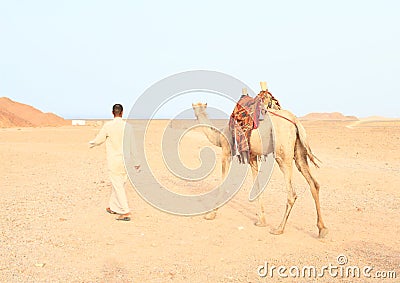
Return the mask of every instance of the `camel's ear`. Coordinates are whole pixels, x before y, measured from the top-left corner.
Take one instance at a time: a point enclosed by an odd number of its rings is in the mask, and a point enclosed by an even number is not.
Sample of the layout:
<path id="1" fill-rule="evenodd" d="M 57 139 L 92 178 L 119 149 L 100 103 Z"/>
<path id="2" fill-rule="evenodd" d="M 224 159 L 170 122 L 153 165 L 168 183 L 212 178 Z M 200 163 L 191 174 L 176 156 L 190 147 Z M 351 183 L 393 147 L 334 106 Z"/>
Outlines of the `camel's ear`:
<path id="1" fill-rule="evenodd" d="M 206 106 L 204 107 L 207 107 L 207 103 L 203 104 Z"/>
<path id="2" fill-rule="evenodd" d="M 192 107 L 194 107 L 194 103 L 192 101 Z"/>

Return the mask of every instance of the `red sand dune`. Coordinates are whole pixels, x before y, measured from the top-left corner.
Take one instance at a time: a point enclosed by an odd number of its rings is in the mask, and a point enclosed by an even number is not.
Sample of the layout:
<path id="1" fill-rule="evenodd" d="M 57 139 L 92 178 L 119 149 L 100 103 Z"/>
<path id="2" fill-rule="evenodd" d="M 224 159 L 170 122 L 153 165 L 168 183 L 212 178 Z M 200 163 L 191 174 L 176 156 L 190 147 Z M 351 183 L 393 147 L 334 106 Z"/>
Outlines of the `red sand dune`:
<path id="1" fill-rule="evenodd" d="M 354 116 L 345 116 L 341 113 L 337 112 L 333 112 L 331 113 L 310 113 L 300 118 L 302 120 L 334 120 L 347 121 L 351 121 L 358 120 L 358 118 Z"/>
<path id="2" fill-rule="evenodd" d="M 37 109 L 29 105 L 24 104 L 16 102 L 10 99 L 5 97 L 0 97 L 0 128 L 15 127 L 27 127 L 50 126 L 58 126 L 67 125 L 70 123 L 62 118 L 52 113 L 44 113 Z"/>

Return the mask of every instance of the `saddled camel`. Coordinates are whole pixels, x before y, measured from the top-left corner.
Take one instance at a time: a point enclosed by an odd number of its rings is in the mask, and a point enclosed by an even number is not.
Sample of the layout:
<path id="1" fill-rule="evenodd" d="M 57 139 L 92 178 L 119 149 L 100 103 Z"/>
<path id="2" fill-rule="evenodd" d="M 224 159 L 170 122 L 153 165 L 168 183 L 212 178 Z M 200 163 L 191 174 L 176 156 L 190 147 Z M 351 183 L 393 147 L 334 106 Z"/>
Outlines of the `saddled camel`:
<path id="1" fill-rule="evenodd" d="M 252 131 L 250 139 L 250 163 L 255 187 L 259 186 L 257 178 L 258 172 L 258 156 L 266 155 L 270 153 L 275 149 L 275 159 L 279 166 L 284 176 L 286 188 L 288 193 L 286 208 L 283 218 L 280 224 L 276 229 L 272 229 L 270 233 L 278 235 L 283 233 L 288 218 L 297 196 L 292 186 L 292 179 L 293 159 L 297 168 L 301 173 L 309 184 L 312 195 L 314 199 L 317 213 L 317 226 L 319 230 L 319 238 L 324 237 L 328 231 L 323 222 L 321 214 L 319 195 L 320 186 L 315 178 L 312 174 L 308 164 L 308 158 L 317 167 L 316 158 L 313 154 L 308 144 L 306 136 L 305 130 L 299 121 L 291 112 L 284 110 L 269 110 L 272 126 L 267 119 L 260 121 L 258 128 Z M 224 180 L 231 161 L 231 149 L 232 135 L 227 125 L 223 130 L 218 130 L 214 127 L 204 127 L 204 132 L 211 143 L 222 148 L 222 177 Z M 206 112 L 207 104 L 200 103 L 192 104 L 196 118 L 200 124 L 213 125 Z M 259 196 L 258 201 L 258 217 L 257 226 L 266 226 L 266 221 L 264 208 Z M 206 219 L 211 220 L 215 218 L 217 211 L 215 210 L 205 216 Z M 274 132 L 274 140 L 272 138 Z"/>

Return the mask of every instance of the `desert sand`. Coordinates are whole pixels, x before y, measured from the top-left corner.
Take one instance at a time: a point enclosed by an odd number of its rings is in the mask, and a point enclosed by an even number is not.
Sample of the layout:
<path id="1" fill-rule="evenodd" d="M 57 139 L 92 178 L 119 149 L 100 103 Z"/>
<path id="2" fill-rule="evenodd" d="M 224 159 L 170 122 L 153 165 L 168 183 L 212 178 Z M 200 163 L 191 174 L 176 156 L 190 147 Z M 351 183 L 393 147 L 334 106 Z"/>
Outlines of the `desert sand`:
<path id="1" fill-rule="evenodd" d="M 311 168 L 322 187 L 320 195 L 323 216 L 330 233 L 323 239 L 318 239 L 314 203 L 305 180 L 295 170 L 293 184 L 298 196 L 284 234 L 276 237 L 268 231 L 279 224 L 286 204 L 286 193 L 281 172 L 276 167 L 264 194 L 268 226 L 255 227 L 257 205 L 247 200 L 251 184 L 250 173 L 239 193 L 227 204 L 221 208 L 215 221 L 207 221 L 200 216 L 186 217 L 167 214 L 146 203 L 131 186 L 127 185 L 129 201 L 133 211 L 133 221 L 121 223 L 105 212 L 111 187 L 107 173 L 104 147 L 89 149 L 87 144 L 101 128 L 92 126 L 72 127 L 12 128 L 0 129 L 0 174 L 2 216 L 0 220 L 0 281 L 130 282 L 336 282 L 382 282 L 382 279 L 333 278 L 326 274 L 323 278 L 299 278 L 261 277 L 257 274 L 257 268 L 265 263 L 277 266 L 311 266 L 338 265 L 337 257 L 342 254 L 348 258 L 348 265 L 373 266 L 372 277 L 378 271 L 395 271 L 400 278 L 400 189 L 400 121 L 362 124 L 347 129 L 348 121 L 303 121 L 313 151 L 323 162 L 320 169 Z M 162 121 L 153 121 L 149 135 L 149 162 L 156 175 L 164 180 L 168 186 L 179 191 L 201 192 L 218 183 L 221 175 L 219 162 L 209 178 L 199 183 L 187 183 L 169 178 L 169 174 L 159 159 L 160 151 L 158 140 L 166 123 Z M 218 160 L 221 148 L 213 147 L 200 131 L 194 130 L 185 135 L 180 147 L 183 161 L 188 167 L 199 165 L 198 154 L 201 147 L 209 146 L 215 150 Z M 392 283 L 400 279 L 387 279 Z"/>

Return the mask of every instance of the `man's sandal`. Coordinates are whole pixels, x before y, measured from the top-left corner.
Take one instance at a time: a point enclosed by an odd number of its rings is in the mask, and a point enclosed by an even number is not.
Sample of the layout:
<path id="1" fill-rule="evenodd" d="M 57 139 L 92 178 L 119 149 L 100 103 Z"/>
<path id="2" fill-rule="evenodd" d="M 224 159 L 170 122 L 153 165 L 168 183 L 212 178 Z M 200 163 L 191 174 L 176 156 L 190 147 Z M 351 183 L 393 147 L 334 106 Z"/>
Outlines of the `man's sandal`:
<path id="1" fill-rule="evenodd" d="M 106 210 L 108 213 L 113 214 L 117 214 L 117 213 L 113 211 L 108 207 L 107 206 Z"/>
<path id="2" fill-rule="evenodd" d="M 131 220 L 130 213 L 126 214 L 120 215 L 117 217 L 116 216 L 116 220 L 121 221 L 129 221 Z"/>

